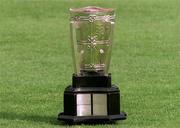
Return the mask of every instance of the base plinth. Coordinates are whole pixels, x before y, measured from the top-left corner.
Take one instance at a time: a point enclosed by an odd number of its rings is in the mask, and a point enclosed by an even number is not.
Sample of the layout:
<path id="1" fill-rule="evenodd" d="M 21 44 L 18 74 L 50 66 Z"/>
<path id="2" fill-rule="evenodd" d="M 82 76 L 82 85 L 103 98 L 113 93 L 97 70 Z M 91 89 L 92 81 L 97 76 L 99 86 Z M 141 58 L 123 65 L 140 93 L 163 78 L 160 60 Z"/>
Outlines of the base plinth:
<path id="1" fill-rule="evenodd" d="M 71 86 L 70 86 L 65 89 L 64 96 L 64 112 L 60 113 L 58 116 L 58 120 L 63 121 L 66 123 L 92 123 L 111 122 L 117 120 L 123 120 L 127 117 L 126 113 L 122 112 L 120 112 L 120 91 L 117 86 L 105 87 L 87 87 L 75 88 Z"/>
<path id="2" fill-rule="evenodd" d="M 67 123 L 97 123 L 112 122 L 118 120 L 125 120 L 127 115 L 125 114 L 127 113 L 122 112 L 118 115 L 114 115 L 104 116 L 81 116 L 83 117 L 79 116 L 76 116 L 64 115 L 64 113 L 60 113 L 58 116 L 58 120 L 63 121 Z"/>

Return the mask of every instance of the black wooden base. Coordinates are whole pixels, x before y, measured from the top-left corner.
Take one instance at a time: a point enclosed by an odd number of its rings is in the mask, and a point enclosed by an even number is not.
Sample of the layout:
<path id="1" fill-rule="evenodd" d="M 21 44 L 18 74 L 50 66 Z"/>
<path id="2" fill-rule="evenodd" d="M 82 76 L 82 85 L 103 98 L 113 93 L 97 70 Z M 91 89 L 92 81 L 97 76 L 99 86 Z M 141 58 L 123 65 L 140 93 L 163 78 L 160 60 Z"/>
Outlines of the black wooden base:
<path id="1" fill-rule="evenodd" d="M 79 76 L 75 74 L 74 74 L 72 78 L 72 86 L 69 86 L 65 89 L 64 94 L 64 111 L 58 115 L 58 120 L 63 121 L 66 123 L 100 123 L 105 122 L 105 123 L 117 120 L 122 120 L 126 119 L 127 115 L 123 112 L 120 111 L 120 91 L 118 87 L 111 84 L 111 74 L 105 75 L 95 75 Z"/>
<path id="2" fill-rule="evenodd" d="M 66 123 L 92 123 L 90 122 L 96 123 L 113 121 L 118 120 L 122 120 L 126 119 L 126 113 L 122 112 L 120 112 L 120 91 L 117 86 L 107 87 L 87 87 L 75 88 L 71 86 L 70 86 L 65 89 L 64 96 L 64 112 L 60 113 L 58 116 L 58 120 L 64 121 Z"/>

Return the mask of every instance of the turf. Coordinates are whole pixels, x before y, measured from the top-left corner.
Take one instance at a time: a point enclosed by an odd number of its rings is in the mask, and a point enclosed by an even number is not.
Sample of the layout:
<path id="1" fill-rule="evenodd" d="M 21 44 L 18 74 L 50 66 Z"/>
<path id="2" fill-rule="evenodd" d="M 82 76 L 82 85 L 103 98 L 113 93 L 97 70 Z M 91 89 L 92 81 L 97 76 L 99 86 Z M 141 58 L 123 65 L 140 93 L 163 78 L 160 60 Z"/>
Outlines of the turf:
<path id="1" fill-rule="evenodd" d="M 75 128 L 88 127 L 92 127 L 99 128 L 103 127 L 141 128 L 176 128 L 180 127 L 180 56 L 179 27 L 180 19 L 178 10 L 180 3 L 176 0 L 111 0 L 113 1 L 99 0 L 88 1 L 80 0 L 75 1 L 70 0 L 2 0 L 0 2 L 0 128 L 48 128 L 71 127 Z M 109 125 L 92 125 L 68 126 L 60 124 L 56 119 L 57 113 L 63 110 L 63 90 L 71 81 L 71 76 L 73 71 L 69 33 L 69 14 L 68 9 L 71 7 L 83 7 L 81 6 L 94 5 L 106 7 L 112 7 L 116 9 L 117 16 L 110 73 L 111 72 L 113 77 L 113 83 L 117 84 L 121 88 L 122 96 L 122 110 L 128 112 L 128 119 L 125 121 L 120 121 L 115 124 Z"/>

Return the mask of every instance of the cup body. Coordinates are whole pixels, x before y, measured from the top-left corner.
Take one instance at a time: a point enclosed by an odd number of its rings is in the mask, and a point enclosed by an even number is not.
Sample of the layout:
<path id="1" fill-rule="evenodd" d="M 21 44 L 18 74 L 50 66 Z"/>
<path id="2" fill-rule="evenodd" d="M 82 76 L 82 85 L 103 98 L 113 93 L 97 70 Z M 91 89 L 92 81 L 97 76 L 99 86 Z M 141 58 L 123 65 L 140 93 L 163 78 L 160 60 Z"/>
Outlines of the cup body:
<path id="1" fill-rule="evenodd" d="M 112 47 L 113 39 L 113 34 L 115 19 L 114 11 L 113 9 L 109 9 L 91 6 L 82 8 L 74 9 L 70 9 L 71 19 L 70 17 L 71 38 L 72 50 L 74 65 L 75 73 L 78 75 L 107 75 L 110 63 Z"/>

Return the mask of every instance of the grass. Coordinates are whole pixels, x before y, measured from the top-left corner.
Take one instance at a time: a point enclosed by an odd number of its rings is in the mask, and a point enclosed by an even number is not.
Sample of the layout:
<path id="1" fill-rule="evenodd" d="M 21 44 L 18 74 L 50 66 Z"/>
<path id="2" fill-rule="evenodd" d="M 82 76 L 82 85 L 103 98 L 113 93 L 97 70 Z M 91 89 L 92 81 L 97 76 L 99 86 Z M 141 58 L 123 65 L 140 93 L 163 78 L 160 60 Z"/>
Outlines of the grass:
<path id="1" fill-rule="evenodd" d="M 76 0 L 78 1 L 68 0 L 1 0 L 0 3 L 0 128 L 48 128 L 71 127 L 75 128 L 88 127 L 88 128 L 95 127 L 99 128 L 103 127 L 142 128 L 176 128 L 180 127 L 180 60 L 179 25 L 180 21 L 179 12 L 179 5 L 178 0 L 124 0 L 100 1 L 96 0 L 90 1 Z M 97 125 L 65 126 L 59 123 L 56 119 L 58 112 L 63 111 L 63 90 L 71 81 L 71 76 L 73 72 L 69 34 L 69 14 L 68 9 L 71 7 L 79 7 L 88 5 L 94 5 L 106 7 L 112 7 L 116 9 L 117 16 L 111 67 L 110 71 L 113 77 L 113 83 L 118 84 L 122 92 L 122 109 L 128 113 L 128 119 L 124 121 L 119 121 L 115 124 L 111 125 Z"/>

